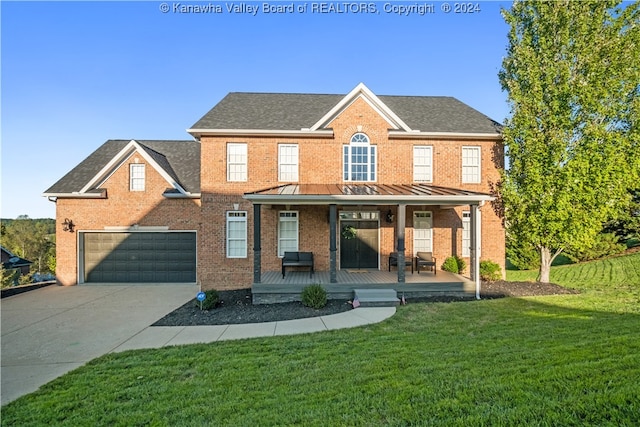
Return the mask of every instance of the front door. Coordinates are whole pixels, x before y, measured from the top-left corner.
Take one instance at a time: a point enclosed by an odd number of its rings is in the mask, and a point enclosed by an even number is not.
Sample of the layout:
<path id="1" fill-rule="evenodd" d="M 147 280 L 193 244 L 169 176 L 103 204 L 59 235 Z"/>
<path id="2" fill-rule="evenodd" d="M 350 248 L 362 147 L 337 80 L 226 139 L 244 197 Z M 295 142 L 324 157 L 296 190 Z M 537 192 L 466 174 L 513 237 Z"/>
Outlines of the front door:
<path id="1" fill-rule="evenodd" d="M 355 269 L 374 268 L 378 269 L 378 222 L 371 220 L 341 220 L 340 225 L 340 268 L 343 269 L 351 268 Z M 354 232 L 349 231 L 354 230 Z"/>

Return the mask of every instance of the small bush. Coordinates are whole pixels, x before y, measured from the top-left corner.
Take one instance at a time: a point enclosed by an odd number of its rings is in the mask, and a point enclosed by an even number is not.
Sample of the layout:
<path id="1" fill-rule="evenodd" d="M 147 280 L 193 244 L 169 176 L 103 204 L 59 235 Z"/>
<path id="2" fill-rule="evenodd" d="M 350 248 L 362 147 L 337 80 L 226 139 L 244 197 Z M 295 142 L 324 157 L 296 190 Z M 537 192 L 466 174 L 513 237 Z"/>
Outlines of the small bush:
<path id="1" fill-rule="evenodd" d="M 459 270 L 458 263 L 455 257 L 451 256 L 446 258 L 441 267 L 442 270 L 454 273 L 458 274 Z"/>
<path id="2" fill-rule="evenodd" d="M 204 310 L 209 310 L 214 308 L 218 305 L 219 299 L 219 293 L 215 290 L 206 290 L 205 293 L 205 299 L 201 302 L 196 299 L 195 301 L 197 306 Z"/>
<path id="3" fill-rule="evenodd" d="M 491 261 L 485 260 L 480 262 L 480 276 L 483 281 L 491 282 L 502 279 L 502 274 L 500 266 L 496 263 Z"/>
<path id="4" fill-rule="evenodd" d="M 458 266 L 458 273 L 461 274 L 465 272 L 466 268 L 466 262 L 461 258 L 456 255 L 454 257 Z"/>
<path id="5" fill-rule="evenodd" d="M 319 309 L 323 307 L 327 304 L 327 292 L 322 286 L 318 284 L 314 284 L 306 287 L 302 290 L 301 298 L 303 305 L 316 309 Z"/>

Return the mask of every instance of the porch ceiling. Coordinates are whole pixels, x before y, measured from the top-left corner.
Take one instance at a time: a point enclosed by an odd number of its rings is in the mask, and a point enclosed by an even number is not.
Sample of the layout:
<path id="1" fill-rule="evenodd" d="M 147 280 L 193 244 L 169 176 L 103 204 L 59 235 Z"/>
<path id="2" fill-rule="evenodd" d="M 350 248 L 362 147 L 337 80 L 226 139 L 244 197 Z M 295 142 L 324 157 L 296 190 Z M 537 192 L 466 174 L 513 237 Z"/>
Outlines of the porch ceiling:
<path id="1" fill-rule="evenodd" d="M 258 204 L 335 204 L 348 205 L 371 204 L 445 205 L 478 204 L 495 199 L 489 194 L 424 184 L 286 184 L 243 194 L 244 198 Z"/>

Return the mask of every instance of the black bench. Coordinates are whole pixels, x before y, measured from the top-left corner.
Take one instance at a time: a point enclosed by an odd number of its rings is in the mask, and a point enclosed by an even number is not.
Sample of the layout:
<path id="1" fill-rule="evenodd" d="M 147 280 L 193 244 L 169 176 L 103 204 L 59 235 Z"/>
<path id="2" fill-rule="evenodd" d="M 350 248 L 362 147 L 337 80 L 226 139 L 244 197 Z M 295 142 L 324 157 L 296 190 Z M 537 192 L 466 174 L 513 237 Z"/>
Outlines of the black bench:
<path id="1" fill-rule="evenodd" d="M 310 278 L 314 272 L 314 261 L 312 252 L 285 252 L 282 261 L 282 273 L 283 279 L 285 276 L 285 267 L 310 267 Z"/>

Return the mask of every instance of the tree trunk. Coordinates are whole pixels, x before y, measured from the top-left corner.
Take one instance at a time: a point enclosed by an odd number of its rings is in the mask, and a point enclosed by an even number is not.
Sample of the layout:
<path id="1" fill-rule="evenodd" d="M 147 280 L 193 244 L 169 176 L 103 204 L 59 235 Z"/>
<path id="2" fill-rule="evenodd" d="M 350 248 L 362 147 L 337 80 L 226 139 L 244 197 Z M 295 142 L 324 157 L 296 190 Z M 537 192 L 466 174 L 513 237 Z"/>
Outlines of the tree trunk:
<path id="1" fill-rule="evenodd" d="M 540 267 L 539 274 L 537 280 L 542 283 L 550 283 L 550 269 L 552 264 L 555 259 L 562 251 L 562 249 L 558 249 L 552 254 L 550 248 L 542 246 L 540 249 Z"/>

